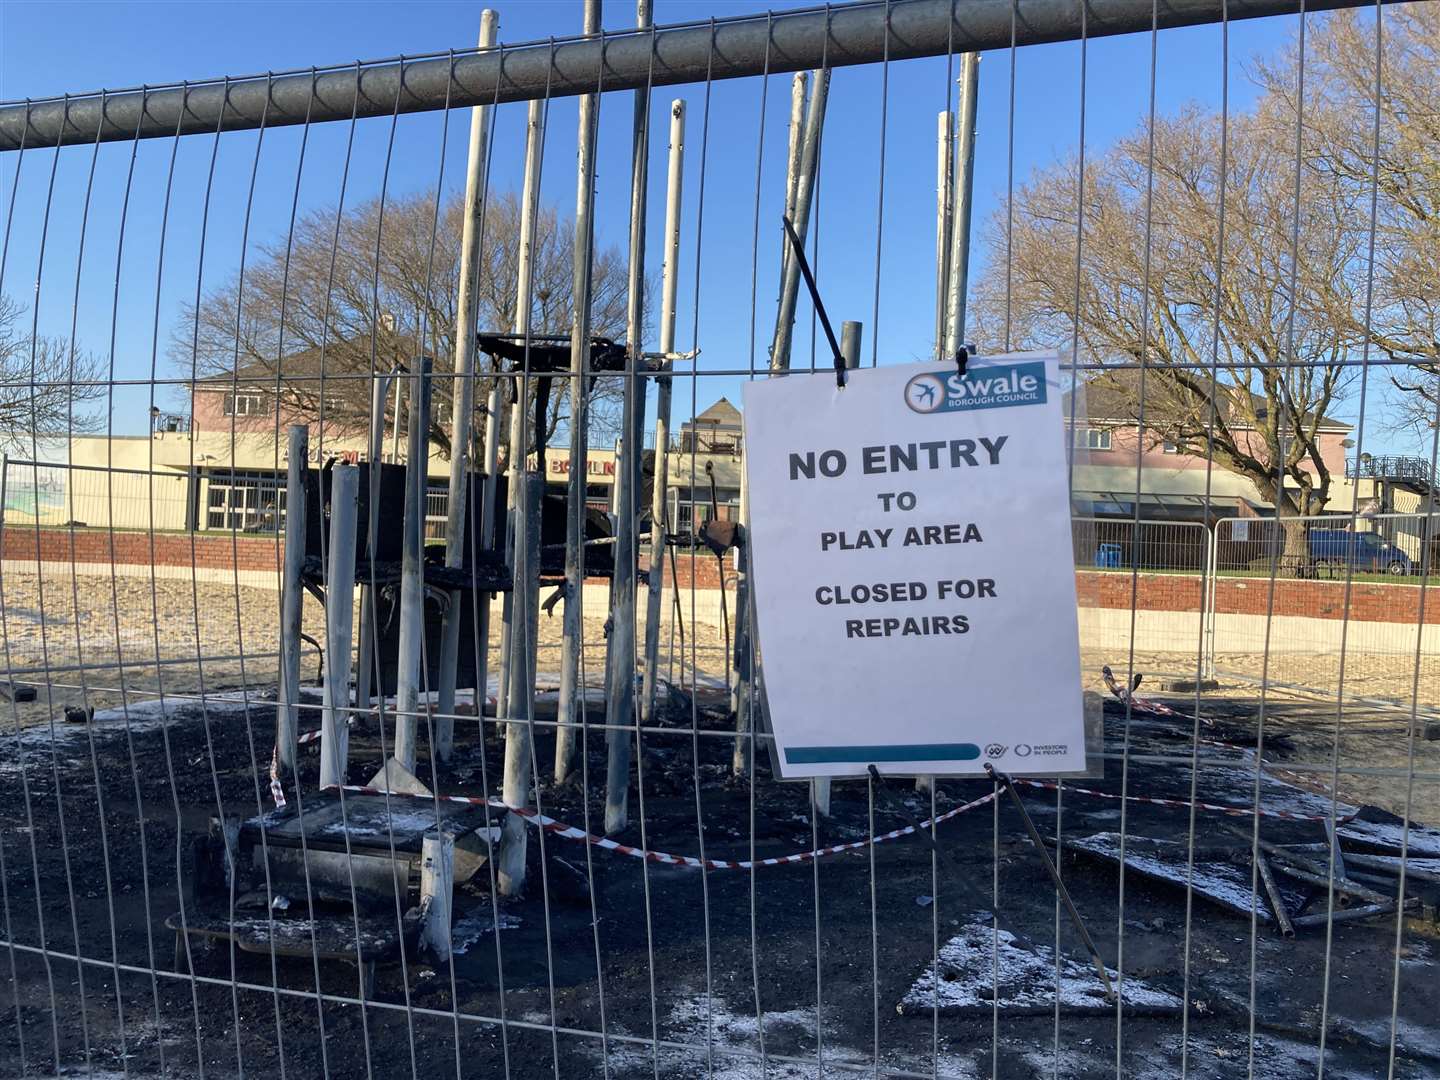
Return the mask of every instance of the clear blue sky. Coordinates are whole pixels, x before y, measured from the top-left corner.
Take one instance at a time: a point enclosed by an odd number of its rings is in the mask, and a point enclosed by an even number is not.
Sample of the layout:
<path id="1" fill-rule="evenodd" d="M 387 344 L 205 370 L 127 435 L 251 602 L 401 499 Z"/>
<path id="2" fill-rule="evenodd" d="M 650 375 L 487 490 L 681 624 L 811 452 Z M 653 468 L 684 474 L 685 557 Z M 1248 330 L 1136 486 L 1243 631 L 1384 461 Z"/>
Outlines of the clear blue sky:
<path id="1" fill-rule="evenodd" d="M 483 3 L 466 2 L 71 3 L 0 0 L 0 96 L 6 100 L 472 47 Z M 770 78 L 761 142 L 761 81 L 716 83 L 711 103 L 698 326 L 702 370 L 763 366 L 774 317 L 790 75 Z M 881 363 L 927 358 L 933 328 L 936 116 L 947 100 L 947 62 L 942 58 L 890 65 L 877 353 Z M 882 70 L 877 66 L 834 72 L 820 186 L 818 279 L 831 316 L 864 322 L 866 364 L 877 341 L 875 303 Z M 37 301 L 41 332 L 66 335 L 78 295 L 78 341 L 105 356 L 108 344 L 121 199 L 132 146 L 116 142 L 100 148 L 77 292 L 76 268 L 90 146 L 60 152 Z M 1009 99 L 1010 53 L 988 53 L 982 59 L 976 176 L 976 228 L 1005 201 L 1012 129 L 1015 182 L 1077 148 L 1079 111 L 1079 45 L 1067 43 L 1017 52 L 1013 125 Z M 168 139 L 141 143 L 128 216 L 115 359 L 116 379 L 149 379 Z M 213 139 L 199 135 L 181 141 L 160 287 L 159 377 L 178 375 L 166 348 L 182 302 L 193 299 L 200 262 L 202 211 Z M 1147 111 L 1151 39 L 1145 34 L 1090 43 L 1086 140 L 1093 154 L 1136 127 Z M 690 108 L 678 347 L 692 348 L 703 87 L 659 87 L 653 95 L 651 270 L 658 274 L 668 104 L 681 96 Z M 257 135 L 247 131 L 222 137 L 204 239 L 204 287 L 235 274 Z M 1217 106 L 1221 80 L 1219 28 L 1205 27 L 1160 34 L 1157 94 L 1162 113 L 1192 100 Z M 3 283 L 4 291 L 29 306 L 34 300 L 53 150 L 25 153 Z M 630 92 L 602 100 L 597 217 L 601 244 L 624 244 L 628 203 Z M 265 134 L 250 230 L 251 245 L 284 239 L 295 175 L 299 128 Z M 388 182 L 394 195 L 429 189 L 440 173 L 443 115 L 401 117 Z M 542 188 L 567 216 L 574 205 L 575 102 L 561 99 L 551 103 Z M 1243 108 L 1256 94 L 1246 72 L 1252 59 L 1281 47 L 1296 27 L 1294 17 L 1237 23 L 1231 30 L 1231 107 Z M 580 0 L 499 0 L 502 42 L 578 32 Z M 301 207 L 335 204 L 346 124 L 312 131 L 301 188 Z M 346 203 L 351 206 L 380 192 L 389 118 L 360 122 Z M 525 105 L 500 107 L 492 175 L 498 188 L 519 188 Z M 749 0 L 655 0 L 660 24 L 760 9 Z M 442 180 L 448 190 L 462 185 L 469 112 L 453 111 Z M 143 432 L 151 388 L 140 385 L 118 393 L 116 432 Z M 736 379 L 703 377 L 693 389 L 699 409 L 722 394 L 738 398 Z M 0 196 L 10 208 L 18 154 L 0 154 Z M 795 355 L 797 366 L 811 355 L 809 304 L 802 301 Z M 606 2 L 606 28 L 633 26 L 633 4 Z M 688 414 L 693 380 L 677 383 L 677 413 Z M 759 242 L 756 248 L 756 162 L 760 168 Z M 161 407 L 179 404 L 173 388 L 160 388 Z M 759 268 L 752 309 L 752 263 Z"/>

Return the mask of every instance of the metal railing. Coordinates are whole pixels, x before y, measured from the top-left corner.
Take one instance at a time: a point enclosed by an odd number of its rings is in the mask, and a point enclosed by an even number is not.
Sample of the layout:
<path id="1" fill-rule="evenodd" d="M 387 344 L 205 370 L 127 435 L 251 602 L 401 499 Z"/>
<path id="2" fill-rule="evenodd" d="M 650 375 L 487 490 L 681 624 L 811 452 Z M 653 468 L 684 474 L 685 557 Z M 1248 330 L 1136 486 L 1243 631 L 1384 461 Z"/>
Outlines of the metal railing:
<path id="1" fill-rule="evenodd" d="M 1434 468 L 1428 459 L 1412 456 L 1382 455 L 1374 456 L 1367 454 L 1358 459 L 1346 458 L 1345 474 L 1347 479 L 1367 478 L 1416 482 L 1428 486 L 1434 485 Z"/>

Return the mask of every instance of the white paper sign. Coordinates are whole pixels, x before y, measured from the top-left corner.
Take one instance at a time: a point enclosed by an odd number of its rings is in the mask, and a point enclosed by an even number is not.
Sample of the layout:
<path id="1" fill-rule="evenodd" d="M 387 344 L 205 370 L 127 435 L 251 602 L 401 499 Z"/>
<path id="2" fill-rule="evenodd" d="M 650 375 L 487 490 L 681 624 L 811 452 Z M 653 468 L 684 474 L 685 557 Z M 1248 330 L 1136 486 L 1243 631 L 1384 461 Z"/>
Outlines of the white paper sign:
<path id="1" fill-rule="evenodd" d="M 1070 507 L 1057 358 L 1052 354 L 1019 354 L 972 361 L 963 380 L 953 364 L 904 365 L 852 371 L 843 390 L 827 374 L 801 374 L 746 383 L 744 404 L 751 568 L 764 682 L 783 777 L 863 775 L 872 762 L 884 773 L 976 774 L 986 765 L 1031 772 L 1083 770 L 1085 759 Z"/>

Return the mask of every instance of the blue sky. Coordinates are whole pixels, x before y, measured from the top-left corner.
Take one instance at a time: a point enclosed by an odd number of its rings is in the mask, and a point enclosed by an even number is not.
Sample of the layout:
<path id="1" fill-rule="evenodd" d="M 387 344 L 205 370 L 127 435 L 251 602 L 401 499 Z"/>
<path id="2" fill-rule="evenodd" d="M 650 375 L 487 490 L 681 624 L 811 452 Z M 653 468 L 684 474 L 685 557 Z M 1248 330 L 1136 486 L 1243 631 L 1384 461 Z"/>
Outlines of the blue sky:
<path id="1" fill-rule="evenodd" d="M 482 3 L 77 3 L 4 1 L 0 3 L 0 97 L 5 100 L 471 47 L 475 41 Z M 864 322 L 864 361 L 897 362 L 928 357 L 933 327 L 936 118 L 954 85 L 943 58 L 893 63 L 889 71 L 878 325 L 875 307 L 883 74 L 880 67 L 838 69 L 833 76 L 819 197 L 817 274 L 831 317 Z M 703 224 L 698 215 L 704 87 L 661 87 L 653 92 L 650 269 L 658 275 L 668 105 L 677 96 L 689 107 L 678 346 L 702 348 L 701 371 L 763 366 L 774 317 L 790 75 L 777 75 L 765 89 L 759 79 L 714 84 L 711 100 Z M 221 137 L 207 219 L 202 217 L 213 139 L 204 135 L 181 140 L 166 229 L 164 274 L 157 273 L 170 142 L 153 139 L 140 144 L 126 228 L 115 351 L 115 378 L 137 381 L 117 391 L 116 432 L 144 431 L 158 286 L 160 379 L 180 375 L 166 349 L 182 303 L 232 275 L 238 267 L 256 133 Z M 77 290 L 82 213 L 93 148 L 26 152 L 16 192 L 17 154 L 0 155 L 0 199 L 17 202 L 1 288 L 26 305 L 36 303 L 42 333 L 68 335 L 73 309 L 81 346 L 107 356 L 122 199 L 132 146 L 116 142 L 99 148 Z M 1080 109 L 1079 45 L 1068 43 L 1020 50 L 1015 57 L 1015 107 L 1010 110 L 1011 55 L 987 53 L 982 60 L 975 182 L 977 227 L 1005 201 L 1012 144 L 1015 180 L 1076 150 Z M 1147 112 L 1151 40 L 1144 34 L 1091 42 L 1086 95 L 1087 145 L 1094 154 L 1137 126 Z M 1218 106 L 1222 74 L 1220 29 L 1206 26 L 1159 35 L 1157 108 L 1171 112 L 1189 100 Z M 597 216 L 600 243 L 624 245 L 628 204 L 630 92 L 602 99 Z M 249 244 L 283 241 L 295 182 L 300 129 L 274 129 L 263 136 Z M 443 114 L 401 117 L 387 181 L 392 195 L 430 189 L 442 175 Z M 542 191 L 567 216 L 574 207 L 575 101 L 557 98 L 550 106 Z M 1292 17 L 1237 23 L 1230 29 L 1231 108 L 1244 108 L 1256 94 L 1246 72 L 1254 58 L 1282 47 L 1297 25 Z M 514 42 L 579 31 L 580 0 L 499 2 L 502 41 Z M 347 124 L 312 130 L 301 186 L 301 207 L 335 204 Z M 379 194 L 391 124 L 387 118 L 359 122 L 346 202 L 351 205 Z M 520 186 L 525 105 L 499 108 L 491 180 L 500 190 Z M 751 1 L 655 0 L 661 24 L 757 10 Z M 451 112 L 442 181 L 447 190 L 462 186 L 469 111 Z M 677 412 L 725 394 L 738 399 L 737 379 L 717 377 L 677 381 Z M 794 355 L 797 366 L 811 357 L 809 303 L 802 301 Z M 605 3 L 606 28 L 633 26 L 632 4 Z M 40 244 L 53 163 L 55 179 L 42 265 Z M 697 338 L 695 244 L 703 244 Z M 162 407 L 179 403 L 173 387 L 155 392 Z"/>

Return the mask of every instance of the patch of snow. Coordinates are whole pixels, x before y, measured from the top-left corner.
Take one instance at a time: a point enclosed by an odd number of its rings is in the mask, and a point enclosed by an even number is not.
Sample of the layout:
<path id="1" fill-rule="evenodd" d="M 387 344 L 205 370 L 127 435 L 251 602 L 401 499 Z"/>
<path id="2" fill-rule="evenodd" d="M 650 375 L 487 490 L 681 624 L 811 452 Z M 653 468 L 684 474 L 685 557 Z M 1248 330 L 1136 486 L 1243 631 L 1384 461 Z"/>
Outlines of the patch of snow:
<path id="1" fill-rule="evenodd" d="M 392 832 L 397 840 L 403 840 L 412 834 L 435 830 L 437 817 L 433 804 L 420 809 L 406 809 L 408 802 L 397 800 L 392 806 L 387 820 L 373 826 L 360 825 L 350 821 L 347 831 L 345 822 L 339 820 L 328 823 L 319 831 L 318 835 L 342 839 L 347 833 L 352 837 L 364 836 L 387 838 Z"/>
<path id="2" fill-rule="evenodd" d="M 273 708 L 274 702 L 263 699 L 257 691 L 246 694 L 239 692 L 225 692 L 203 696 L 180 695 L 139 699 L 121 707 L 96 710 L 90 724 L 71 724 L 58 717 L 54 720 L 52 741 L 51 725 L 46 724 L 32 725 L 6 739 L 14 746 L 48 748 L 85 741 L 87 730 L 97 735 L 123 734 L 127 728 L 133 734 L 156 730 L 168 720 L 201 718 L 202 712 L 213 717 L 243 715 L 248 709 Z"/>
<path id="3" fill-rule="evenodd" d="M 997 988 L 997 962 L 999 1005 L 1001 1013 L 1052 1012 L 1058 996 L 1062 1008 L 1113 1012 L 1114 1006 L 1107 1002 L 1094 968 L 1065 956 L 1060 959 L 1058 987 L 1054 951 L 1038 944 L 1031 950 L 1019 945 L 1013 932 L 993 929 L 989 921 L 979 914 L 970 915 L 958 934 L 941 947 L 938 960 L 922 973 L 896 1007 L 903 1013 L 927 1013 L 937 1004 L 944 1011 L 991 1011 Z M 1163 1012 L 1178 1011 L 1182 1006 L 1181 998 L 1128 975 L 1118 989 L 1125 1004 L 1136 1010 Z M 1120 984 L 1117 974 L 1108 970 L 1113 984 Z"/>
<path id="4" fill-rule="evenodd" d="M 1338 827 L 1337 832 L 1341 838 L 1384 849 L 1398 855 L 1406 838 L 1406 831 L 1401 824 L 1355 820 Z M 1412 857 L 1440 858 L 1440 830 L 1411 823 L 1408 832 L 1407 856 Z"/>
<path id="5" fill-rule="evenodd" d="M 490 907 L 477 907 L 456 921 L 451 929 L 452 952 L 458 955 L 463 954 L 473 945 L 484 937 L 496 931 L 497 923 Z M 521 918 L 501 912 L 499 916 L 498 925 L 499 930 L 517 929 L 521 924 Z M 538 1022 L 548 1023 L 548 1017 Z"/>
<path id="6" fill-rule="evenodd" d="M 608 1046 L 609 1075 L 624 1078 L 651 1076 L 657 1063 L 662 1076 L 704 1076 L 724 1080 L 824 1080 L 854 1076 L 870 1062 L 869 1054 L 826 1041 L 823 1046 L 824 1068 L 818 1066 L 814 1049 L 815 1011 L 811 1008 L 764 1012 L 760 1021 L 752 1010 L 731 1010 L 719 996 L 689 995 L 672 1008 L 660 1025 L 660 1040 L 681 1044 L 685 1047 L 662 1046 L 656 1051 L 644 1043 L 611 1039 Z M 597 1039 L 589 1049 L 598 1073 L 604 1047 Z M 763 1022 L 768 1052 L 762 1062 L 758 1035 Z M 942 1072 L 942 1076 L 956 1080 L 970 1080 L 971 1073 Z M 802 1061 L 776 1060 L 773 1054 Z M 620 1035 L 640 1034 L 617 1030 Z M 849 1067 L 833 1068 L 831 1062 Z M 797 1050 L 796 1039 L 804 1040 Z"/>
<path id="7" fill-rule="evenodd" d="M 1274 920 L 1258 886 L 1252 890 L 1251 870 L 1231 863 L 1197 860 L 1188 877 L 1196 896 L 1203 897 L 1245 917 L 1253 910 L 1259 922 L 1267 925 Z M 1187 877 L 1187 844 L 1175 841 L 1162 841 L 1132 836 L 1127 838 L 1123 856 L 1127 869 L 1172 885 L 1181 890 L 1185 890 Z M 1090 852 L 1117 866 L 1120 860 L 1120 833 L 1099 833 L 1088 837 L 1069 839 L 1066 844 L 1070 849 Z M 1298 900 L 1283 884 L 1280 890 L 1292 904 Z"/>

